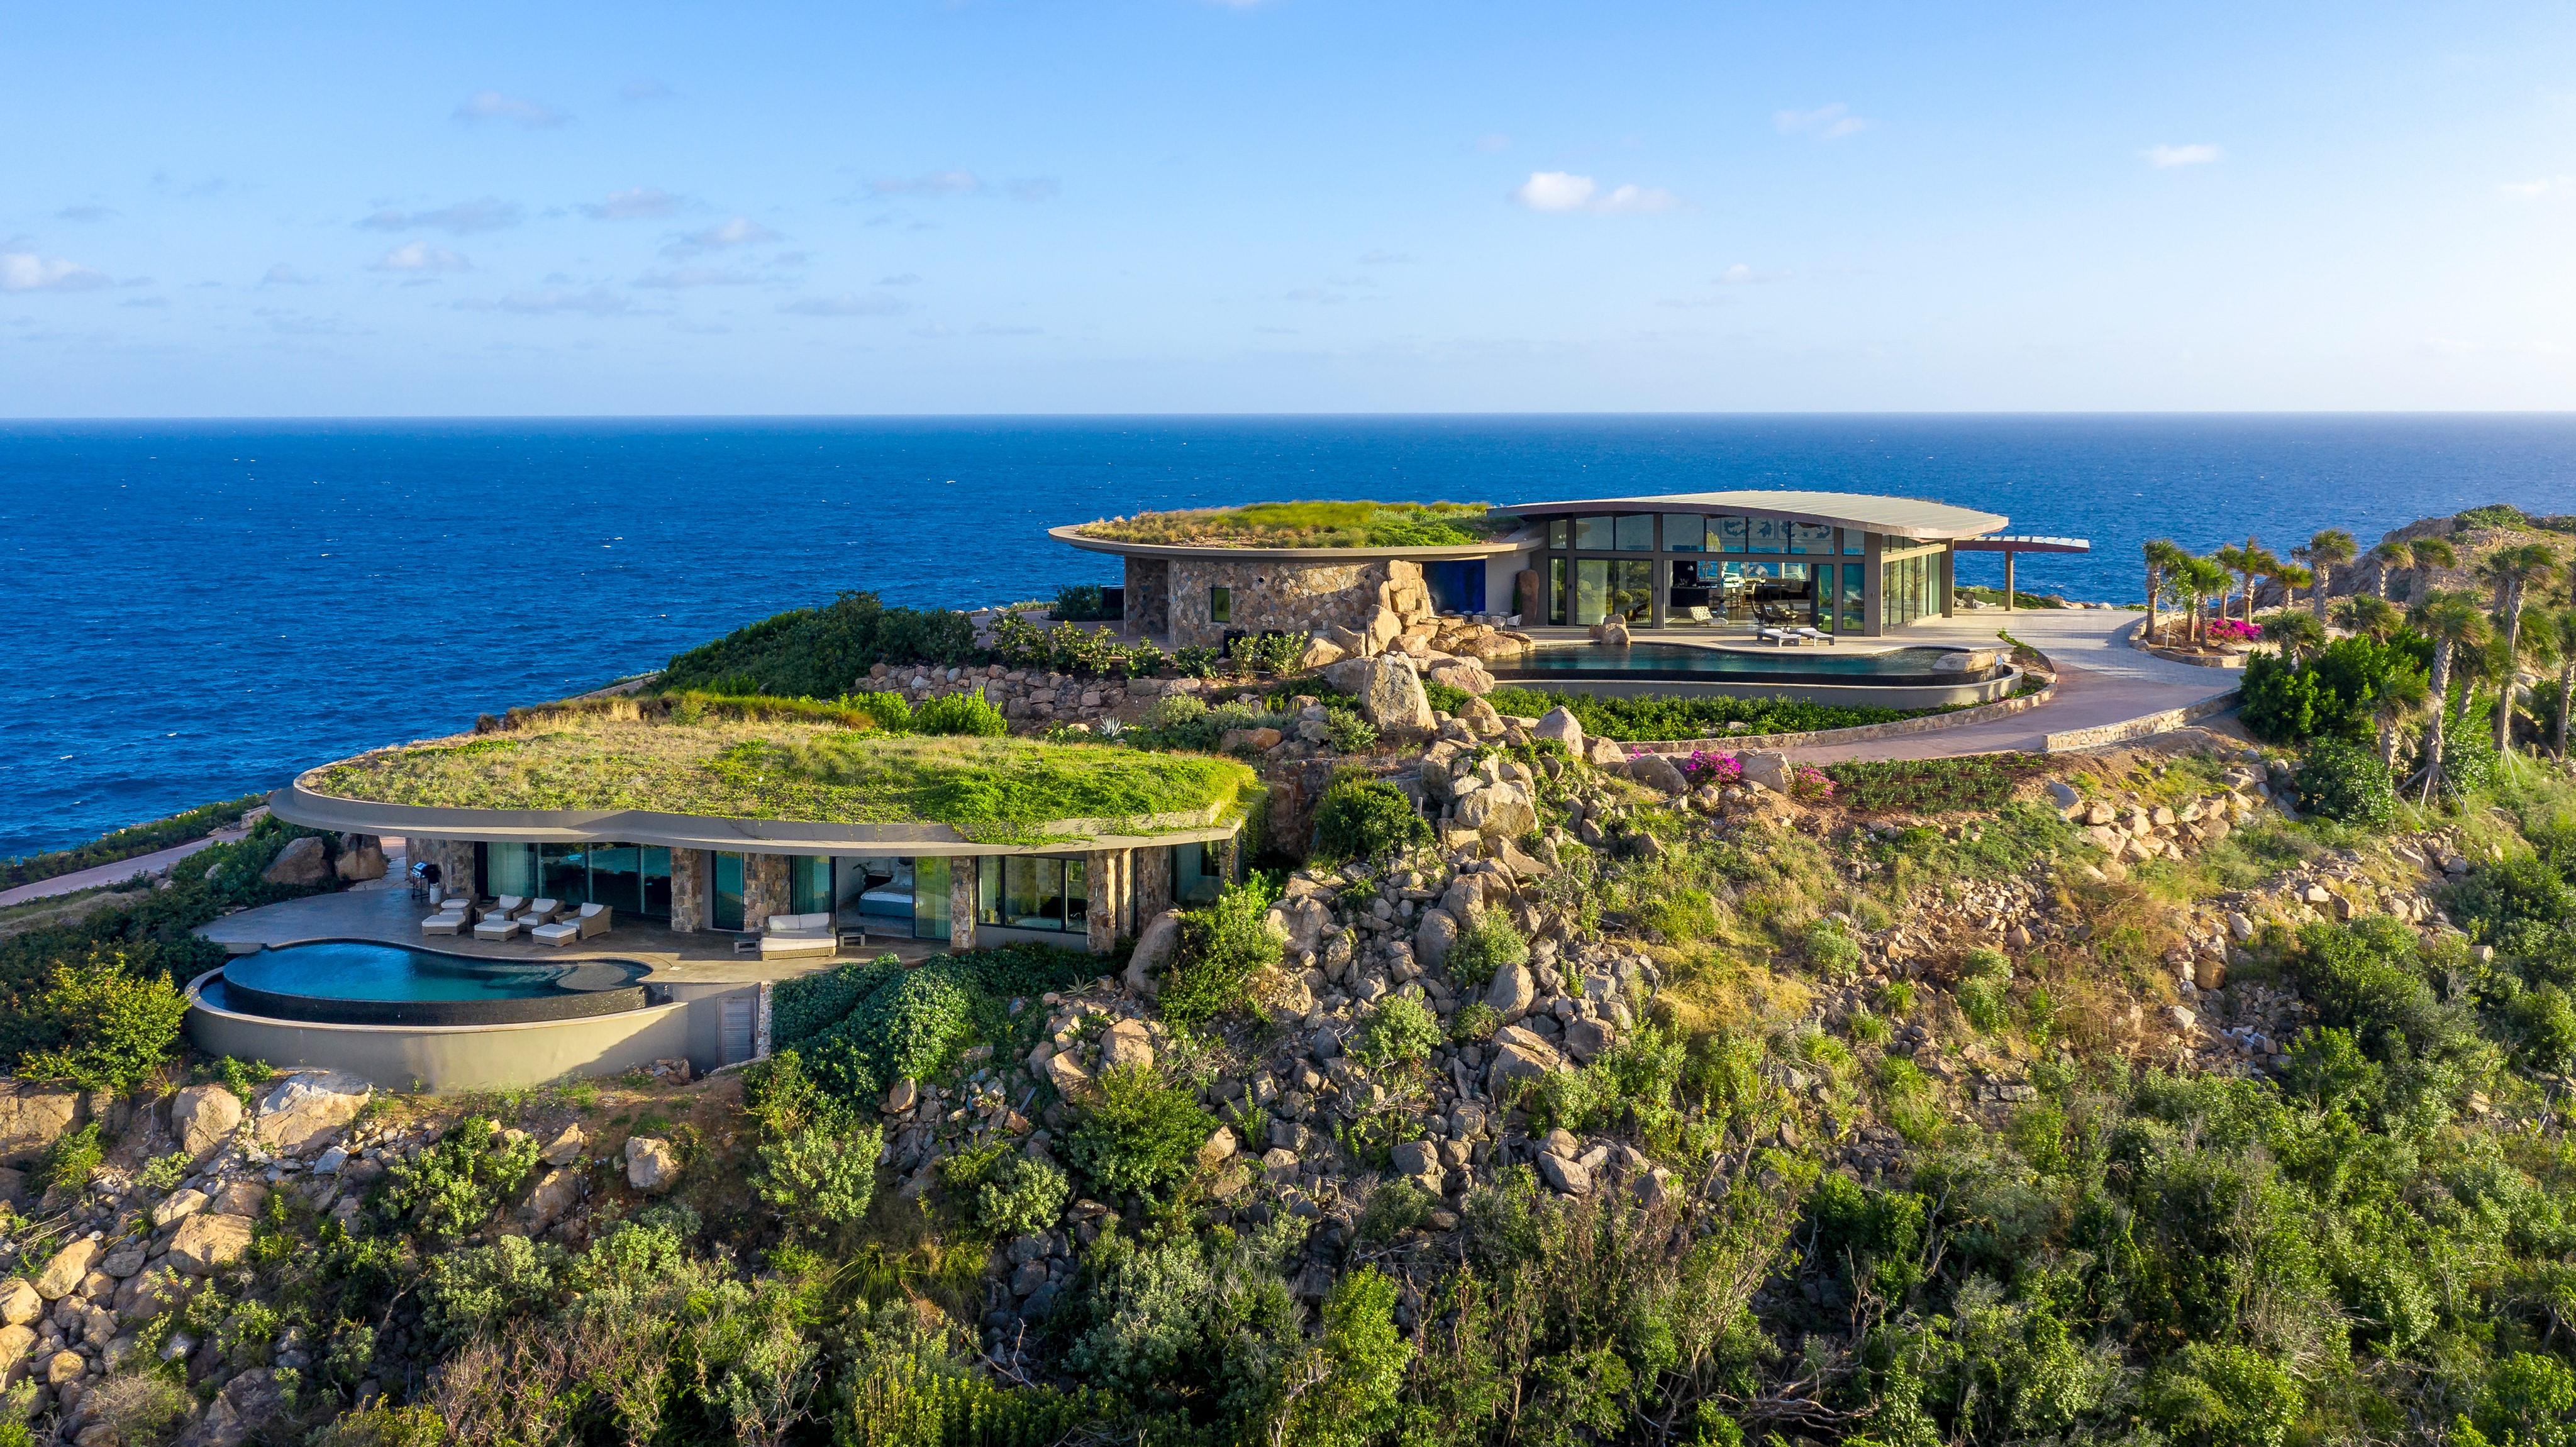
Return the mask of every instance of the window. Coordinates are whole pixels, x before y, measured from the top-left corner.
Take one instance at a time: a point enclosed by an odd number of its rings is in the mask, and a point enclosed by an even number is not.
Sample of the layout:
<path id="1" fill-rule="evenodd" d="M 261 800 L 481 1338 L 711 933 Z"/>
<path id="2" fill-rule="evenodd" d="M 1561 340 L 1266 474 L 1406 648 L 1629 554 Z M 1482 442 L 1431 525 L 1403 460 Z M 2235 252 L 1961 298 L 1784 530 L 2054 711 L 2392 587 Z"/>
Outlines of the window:
<path id="1" fill-rule="evenodd" d="M 1844 563 L 1841 568 L 1841 622 L 1838 630 L 1857 634 L 1865 632 L 1867 615 L 1864 610 L 1866 565 L 1856 563 Z"/>
<path id="2" fill-rule="evenodd" d="M 790 902 L 787 912 L 798 914 L 826 912 L 832 908 L 832 859 L 827 856 L 790 856 L 788 862 Z"/>
<path id="3" fill-rule="evenodd" d="M 1614 521 L 1615 551 L 1654 551 L 1655 516 L 1651 514 L 1619 515 Z"/>
<path id="4" fill-rule="evenodd" d="M 979 862 L 978 923 L 1015 929 L 1061 932 L 1084 927 L 1087 921 L 1086 868 L 1083 861 L 1052 857 L 1015 855 L 982 858 Z"/>
<path id="5" fill-rule="evenodd" d="M 1212 903 L 1218 896 L 1223 884 L 1223 856 L 1220 849 L 1197 843 L 1185 843 L 1172 846 L 1172 890 L 1175 903 L 1190 906 Z"/>
<path id="6" fill-rule="evenodd" d="M 1670 552 L 1706 552 L 1707 517 L 1696 514 L 1666 514 L 1663 520 L 1664 550 Z"/>
<path id="7" fill-rule="evenodd" d="M 567 905 L 586 901 L 588 892 L 587 846 L 579 844 L 544 844 L 538 846 L 539 859 L 537 897 L 552 899 Z"/>
<path id="8" fill-rule="evenodd" d="M 912 935 L 919 939 L 947 940 L 950 936 L 951 859 L 944 856 L 926 856 L 913 860 L 913 882 Z"/>
<path id="9" fill-rule="evenodd" d="M 537 897 L 539 878 L 535 845 L 516 843 L 491 843 L 484 847 L 484 879 L 479 892 L 488 896 L 513 895 L 524 899 Z"/>
<path id="10" fill-rule="evenodd" d="M 1646 560 L 1620 560 L 1609 563 L 1609 608 L 1631 623 L 1645 623 L 1651 618 L 1653 564 Z"/>
<path id="11" fill-rule="evenodd" d="M 884 921 L 903 921 L 907 930 L 914 911 L 913 886 L 913 862 L 910 858 L 843 856 L 833 859 L 836 918 L 845 925 L 876 921 L 879 929 L 895 927 Z"/>
<path id="12" fill-rule="evenodd" d="M 1574 561 L 1574 597 L 1572 622 L 1576 627 L 1601 622 L 1609 605 L 1610 561 L 1606 559 L 1579 558 Z"/>
<path id="13" fill-rule="evenodd" d="M 1562 551 L 1569 546 L 1569 521 L 1563 518 L 1558 518 L 1548 521 L 1547 547 Z"/>
<path id="14" fill-rule="evenodd" d="M 1210 586 L 1210 596 L 1209 615 L 1212 622 L 1221 623 L 1231 623 L 1231 588 L 1226 586 Z"/>
<path id="15" fill-rule="evenodd" d="M 1613 518 L 1604 516 L 1575 518 L 1575 545 L 1578 550 L 1591 551 L 1611 551 L 1614 546 Z"/>
<path id="16" fill-rule="evenodd" d="M 742 853 L 718 852 L 714 854 L 710 896 L 712 928 L 740 932 L 745 926 L 744 888 L 745 882 L 745 861 Z"/>
<path id="17" fill-rule="evenodd" d="M 1746 519 L 1741 517 L 1724 517 L 1716 519 L 1723 552 L 1741 554 L 1748 550 L 1748 524 Z"/>
<path id="18" fill-rule="evenodd" d="M 1549 560 L 1550 578 L 1547 612 L 1549 625 L 1562 626 L 1567 623 L 1567 561 L 1561 557 Z"/>
<path id="19" fill-rule="evenodd" d="M 1794 554 L 1828 554 L 1834 550 L 1834 528 L 1793 522 L 1790 526 L 1790 552 Z"/>
<path id="20" fill-rule="evenodd" d="M 1852 556 L 1865 555 L 1867 533 L 1857 529 L 1844 529 L 1841 534 L 1843 554 Z"/>
<path id="21" fill-rule="evenodd" d="M 1757 517 L 1748 519 L 1748 550 L 1755 554 L 1774 554 L 1783 552 L 1786 545 L 1789 526 L 1784 520 Z"/>

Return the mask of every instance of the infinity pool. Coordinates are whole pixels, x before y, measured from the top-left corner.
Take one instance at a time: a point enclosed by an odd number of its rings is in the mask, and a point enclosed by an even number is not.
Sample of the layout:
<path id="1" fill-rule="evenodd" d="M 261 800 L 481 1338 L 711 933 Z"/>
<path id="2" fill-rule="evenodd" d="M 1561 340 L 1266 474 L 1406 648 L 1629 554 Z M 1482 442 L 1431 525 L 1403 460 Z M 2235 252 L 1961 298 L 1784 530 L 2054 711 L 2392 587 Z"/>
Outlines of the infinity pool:
<path id="1" fill-rule="evenodd" d="M 287 1019 L 356 1024 L 487 1024 L 574 1017 L 637 1008 L 646 1002 L 642 981 L 650 967 L 631 960 L 516 961 L 475 958 L 404 946 L 356 941 L 327 941 L 276 947 L 232 960 L 198 992 L 209 1008 Z"/>
<path id="2" fill-rule="evenodd" d="M 1955 686 L 1989 681 L 2001 671 L 1999 667 L 1978 671 L 1935 671 L 1935 662 L 1960 650 L 1918 647 L 1869 652 L 1817 645 L 1749 651 L 1641 641 L 1623 649 L 1590 643 L 1542 646 L 1489 667 L 1496 678 L 1508 681 L 1565 681 L 1578 678 L 1760 683 L 1844 683 L 1889 686 Z"/>

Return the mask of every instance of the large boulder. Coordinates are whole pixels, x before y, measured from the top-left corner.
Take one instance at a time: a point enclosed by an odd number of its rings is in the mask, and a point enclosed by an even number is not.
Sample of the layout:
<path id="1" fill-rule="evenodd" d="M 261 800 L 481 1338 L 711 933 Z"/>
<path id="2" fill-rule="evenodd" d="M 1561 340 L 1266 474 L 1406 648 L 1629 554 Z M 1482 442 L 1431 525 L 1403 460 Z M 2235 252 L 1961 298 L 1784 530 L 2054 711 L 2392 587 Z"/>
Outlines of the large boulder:
<path id="1" fill-rule="evenodd" d="M 580 1199 L 583 1182 L 582 1173 L 573 1169 L 558 1167 L 542 1176 L 517 1214 L 520 1224 L 532 1235 L 542 1232 L 560 1220 Z"/>
<path id="2" fill-rule="evenodd" d="M 303 1070 L 289 1075 L 263 1098 L 252 1126 L 255 1137 L 271 1150 L 291 1156 L 318 1152 L 368 1104 L 373 1086 L 365 1078 L 340 1070 Z"/>
<path id="3" fill-rule="evenodd" d="M 1425 968 L 1437 968 L 1444 962 L 1459 936 L 1459 920 L 1444 908 L 1435 907 L 1424 911 L 1414 936 L 1413 949 L 1416 960 Z"/>
<path id="4" fill-rule="evenodd" d="M 1399 653 L 1381 654 L 1370 660 L 1365 686 L 1360 692 L 1360 711 L 1365 719 L 1381 731 L 1420 734 L 1435 728 L 1431 707 L 1412 660 Z"/>
<path id="5" fill-rule="evenodd" d="M 1591 1172 L 1577 1161 L 1563 1158 L 1553 1153 L 1542 1153 L 1537 1160 L 1539 1172 L 1551 1188 L 1563 1194 L 1574 1196 L 1586 1195 L 1591 1189 Z"/>
<path id="6" fill-rule="evenodd" d="M 82 1121 L 82 1096 L 77 1092 L 47 1088 L 26 1081 L 0 1081 L 0 1165 L 21 1166 L 35 1163 L 53 1144 Z"/>
<path id="7" fill-rule="evenodd" d="M 1120 1020 L 1104 1033 L 1101 1045 L 1104 1068 L 1133 1067 L 1150 1070 L 1156 1060 L 1148 1030 L 1141 1022 L 1134 1020 Z"/>
<path id="8" fill-rule="evenodd" d="M 542 1163 L 551 1167 L 569 1166 L 580 1157 L 586 1143 L 586 1137 L 579 1124 L 569 1123 L 543 1146 L 538 1157 Z"/>
<path id="9" fill-rule="evenodd" d="M 187 1217 L 172 1238 L 164 1261 L 174 1269 L 193 1276 L 208 1276 L 240 1259 L 251 1242 L 255 1223 L 246 1217 L 201 1212 Z"/>
<path id="10" fill-rule="evenodd" d="M 1170 961 L 1176 948 L 1182 913 L 1176 909 L 1166 909 L 1160 913 L 1139 933 L 1123 978 L 1127 987 L 1149 998 L 1160 992 L 1159 973 Z"/>
<path id="11" fill-rule="evenodd" d="M 1538 1079 L 1564 1068 L 1562 1057 L 1538 1035 L 1520 1027 L 1508 1027 L 1497 1036 L 1497 1046 L 1489 1071 L 1489 1083 L 1497 1092 L 1508 1082 L 1517 1079 Z"/>
<path id="12" fill-rule="evenodd" d="M 317 836 L 304 836 L 288 842 L 261 876 L 271 884 L 300 887 L 318 886 L 333 877 L 332 866 L 322 839 Z"/>
<path id="13" fill-rule="evenodd" d="M 23 1278 L 11 1278 L 5 1282 L 0 1282 L 0 1325 L 22 1325 L 39 1320 L 46 1313 L 46 1304 L 34 1285 Z"/>
<path id="14" fill-rule="evenodd" d="M 1321 668 L 1339 661 L 1349 654 L 1350 648 L 1318 632 L 1309 639 L 1295 666 L 1299 672 Z"/>
<path id="15" fill-rule="evenodd" d="M 225 1086 L 208 1084 L 185 1087 L 173 1097 L 170 1110 L 171 1130 L 185 1153 L 195 1162 L 202 1162 L 231 1137 L 245 1113 L 238 1096 Z"/>
<path id="16" fill-rule="evenodd" d="M 1551 709 L 1540 717 L 1533 731 L 1535 738 L 1556 740 L 1564 747 L 1569 755 L 1578 760 L 1586 758 L 1586 736 L 1581 724 L 1567 708 L 1560 706 Z"/>
<path id="17" fill-rule="evenodd" d="M 96 1262 L 105 1252 L 100 1242 L 82 1238 L 74 1241 L 55 1252 L 34 1280 L 35 1291 L 46 1301 L 56 1301 L 75 1292 Z"/>
<path id="18" fill-rule="evenodd" d="M 39 1339 L 38 1334 L 27 1325 L 12 1323 L 0 1329 L 0 1384 L 12 1383 L 19 1373 L 19 1369 L 29 1358 Z"/>
<path id="19" fill-rule="evenodd" d="M 1488 838 L 1502 839 L 1519 838 L 1537 827 L 1537 815 L 1525 793 L 1515 785 L 1490 785 L 1472 792 L 1458 803 L 1457 822 Z"/>
<path id="20" fill-rule="evenodd" d="M 1477 662 L 1470 658 L 1432 666 L 1428 673 L 1432 680 L 1474 695 L 1480 696 L 1492 692 L 1497 685 L 1495 677 Z"/>
<path id="21" fill-rule="evenodd" d="M 1777 751 L 1749 751 L 1739 756 L 1743 779 L 1784 795 L 1788 792 L 1792 783 L 1793 767 L 1785 754 Z"/>
<path id="22" fill-rule="evenodd" d="M 1638 783 L 1669 796 L 1687 793 L 1689 786 L 1681 771 L 1671 760 L 1660 754 L 1646 753 L 1637 756 L 1629 761 L 1629 776 Z"/>
<path id="23" fill-rule="evenodd" d="M 1526 1014 L 1536 997 L 1536 983 L 1532 972 L 1526 962 L 1511 962 L 1500 965 L 1486 988 L 1483 1001 L 1506 1021 L 1516 1021 Z"/>
<path id="24" fill-rule="evenodd" d="M 653 1192 L 667 1189 L 677 1178 L 680 1168 L 676 1154 L 667 1140 L 642 1136 L 628 1138 L 625 1147 L 626 1173 L 630 1186 L 638 1190 Z"/>
<path id="25" fill-rule="evenodd" d="M 380 839 L 375 835 L 344 833 L 339 836 L 340 852 L 334 867 L 337 877 L 346 883 L 383 879 L 387 872 L 387 861 Z"/>
<path id="26" fill-rule="evenodd" d="M 1625 620 L 1617 615 L 1613 615 L 1590 627 L 1591 640 L 1606 647 L 1625 648 L 1631 646 L 1631 637 Z"/>

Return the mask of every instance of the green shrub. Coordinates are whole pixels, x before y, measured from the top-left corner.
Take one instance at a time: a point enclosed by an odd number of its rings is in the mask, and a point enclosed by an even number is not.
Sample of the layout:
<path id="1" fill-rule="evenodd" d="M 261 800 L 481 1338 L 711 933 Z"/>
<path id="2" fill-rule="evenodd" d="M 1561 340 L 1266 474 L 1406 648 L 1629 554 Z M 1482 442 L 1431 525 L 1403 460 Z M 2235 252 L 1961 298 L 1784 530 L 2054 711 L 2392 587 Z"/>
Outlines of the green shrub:
<path id="1" fill-rule="evenodd" d="M 1453 1013 L 1450 1023 L 1451 1038 L 1459 1044 L 1477 1042 L 1491 1037 L 1503 1024 L 1501 1013 L 1479 998 L 1461 1006 Z"/>
<path id="2" fill-rule="evenodd" d="M 2021 755 L 1979 755 L 1944 759 L 1845 762 L 1825 766 L 1822 771 L 1833 783 L 1835 802 L 1854 811 L 1932 814 L 1969 811 L 1992 812 L 2010 801 L 2018 784 L 2049 769 L 2042 757 Z"/>
<path id="3" fill-rule="evenodd" d="M 505 1234 L 488 1245 L 441 1252 L 429 1257 L 419 1289 L 422 1305 L 422 1323 L 433 1338 L 452 1343 L 497 1332 L 514 1319 L 547 1314 L 554 1308 L 572 1263 L 560 1246 Z"/>
<path id="4" fill-rule="evenodd" d="M 74 1192 L 85 1186 L 104 1157 L 99 1123 L 92 1121 L 57 1138 L 38 1159 L 30 1183 L 39 1193 L 60 1189 Z"/>
<path id="5" fill-rule="evenodd" d="M 1808 958 L 1820 974 L 1831 980 L 1846 980 L 1857 974 L 1862 962 L 1862 954 L 1858 943 L 1840 922 L 1832 919 L 1821 919 L 1812 922 L 1802 931 L 1801 942 Z"/>
<path id="6" fill-rule="evenodd" d="M 1822 704 L 1790 699 L 1746 699 L 1694 696 L 1607 697 L 1505 686 L 1486 695 L 1486 701 L 1501 714 L 1537 718 L 1558 707 L 1566 708 L 1582 725 L 1587 736 L 1623 740 L 1689 739 L 1727 735 L 1731 723 L 1745 722 L 1752 734 L 1798 732 L 1888 722 L 1939 710 L 1913 710 Z M 1433 707 L 1456 713 L 1465 706 L 1467 694 L 1434 694 Z"/>
<path id="7" fill-rule="evenodd" d="M 1374 860 L 1425 846 L 1431 842 L 1431 830 L 1410 801 L 1397 787 L 1352 768 L 1336 774 L 1315 811 L 1315 858 L 1329 864 L 1353 859 Z"/>
<path id="8" fill-rule="evenodd" d="M 1961 1010 L 1979 1029 L 1989 1032 L 1999 1031 L 2010 1023 L 2012 1011 L 2008 988 L 2012 975 L 2011 962 L 2001 952 L 1991 948 L 1981 947 L 1970 951 L 1964 963 L 1962 976 L 1956 988 L 1956 997 Z"/>
<path id="9" fill-rule="evenodd" d="M 913 731 L 924 735 L 998 737 L 1008 733 L 1008 722 L 1001 710 L 979 696 L 968 694 L 949 694 L 930 698 L 913 711 Z"/>
<path id="10" fill-rule="evenodd" d="M 433 1407 L 424 1403 L 396 1407 L 380 1402 L 342 1415 L 308 1437 L 308 1447 L 443 1447 L 450 1439 L 446 1426 Z"/>
<path id="11" fill-rule="evenodd" d="M 1336 752 L 1347 754 L 1363 753 L 1375 747 L 1380 738 L 1379 730 L 1353 711 L 1335 709 L 1327 714 L 1327 743 Z"/>
<path id="12" fill-rule="evenodd" d="M 1677 945 L 1689 944 L 1716 935 L 1720 925 L 1713 899 L 1704 889 L 1682 888 L 1659 894 L 1638 907 L 1634 916 L 1637 922 L 1662 934 L 1667 942 Z"/>
<path id="13" fill-rule="evenodd" d="M 995 1162 L 975 1188 L 973 1213 L 980 1228 L 995 1238 L 1033 1235 L 1053 1227 L 1070 1199 L 1071 1189 L 1066 1175 L 1053 1164 L 1012 1152 Z"/>
<path id="14" fill-rule="evenodd" d="M 2368 916 L 2343 924 L 2318 922 L 2302 926 L 2287 961 L 2323 1025 L 2349 1029 L 2368 1055 L 2384 1063 L 2395 1063 L 2411 1055 L 2444 1053 L 2461 1042 L 2465 1027 L 2454 1008 L 2438 1001 L 2419 967 L 2415 934 L 2408 925 L 2384 916 Z"/>
<path id="15" fill-rule="evenodd" d="M 1123 614 L 1109 610 L 1105 601 L 1103 584 L 1060 585 L 1049 609 L 1050 616 L 1057 621 L 1083 622 L 1096 621 L 1118 621 Z"/>
<path id="16" fill-rule="evenodd" d="M 434 1237 L 460 1237 L 478 1228 L 535 1168 L 539 1146 L 531 1136 L 504 1143 L 493 1120 L 471 1115 L 460 1121 L 414 1159 L 393 1166 L 379 1200 L 379 1209 L 424 1234 Z"/>
<path id="17" fill-rule="evenodd" d="M 186 1151 L 175 1151 L 149 1160 L 138 1177 L 143 1188 L 157 1196 L 166 1194 L 176 1189 L 192 1169 L 192 1160 Z"/>
<path id="18" fill-rule="evenodd" d="M 1495 908 L 1472 912 L 1445 960 L 1444 967 L 1452 983 L 1470 989 L 1483 989 L 1503 967 L 1525 964 L 1529 958 L 1528 942 L 1504 911 Z"/>
<path id="19" fill-rule="evenodd" d="M 1391 994 L 1380 999 L 1359 1034 L 1355 1053 L 1372 1065 L 1417 1064 L 1427 1059 L 1442 1037 L 1438 1019 L 1429 1008 L 1410 995 Z"/>
<path id="20" fill-rule="evenodd" d="M 852 1224 L 864 1217 L 872 1201 L 884 1137 L 878 1125 L 859 1126 L 843 1117 L 808 1123 L 758 1146 L 752 1181 L 757 1196 L 780 1209 L 792 1226 L 808 1216 L 834 1227 Z"/>
<path id="21" fill-rule="evenodd" d="M 2298 768 L 2296 783 L 2300 807 L 2306 812 L 2342 822 L 2372 827 L 2384 827 L 2396 818 L 2397 805 L 2391 775 L 2372 746 L 2339 738 L 2319 738 L 2310 744 Z"/>
<path id="22" fill-rule="evenodd" d="M 1266 882 L 1257 876 L 1242 883 L 1227 885 L 1210 906 L 1183 914 L 1173 960 L 1166 968 L 1156 1003 L 1162 1018 L 1177 1027 L 1194 1028 L 1246 1004 L 1248 983 L 1257 971 L 1278 963 L 1283 942 L 1266 920 L 1274 896 Z"/>
<path id="23" fill-rule="evenodd" d="M 25 1053 L 17 1063 L 16 1074 L 27 1079 L 63 1084 L 86 1090 L 126 1091 L 157 1071 L 176 1051 L 187 1008 L 185 996 L 167 979 L 139 972 L 124 951 L 95 950 L 78 962 L 57 966 L 50 989 L 35 1003 L 42 1028 L 63 1043 Z"/>
<path id="24" fill-rule="evenodd" d="M 0 889 L 10 888 L 136 857 L 207 836 L 214 830 L 237 822 L 249 809 L 265 803 L 266 794 L 251 794 L 236 799 L 199 806 L 167 818 L 122 828 L 76 847 L 0 861 Z"/>
<path id="25" fill-rule="evenodd" d="M 914 712 L 906 698 L 898 692 L 872 691 L 848 694 L 838 701 L 841 705 L 863 716 L 881 731 L 898 734 L 917 732 Z"/>
<path id="26" fill-rule="evenodd" d="M 1100 1194 L 1166 1196 L 1192 1177 L 1196 1154 L 1219 1123 L 1198 1106 L 1190 1091 L 1167 1083 L 1148 1068 L 1130 1066 L 1105 1070 L 1096 1080 L 1094 1097 L 1082 1104 L 1080 1115 L 1065 1140 L 1065 1158 Z"/>
<path id="27" fill-rule="evenodd" d="M 845 592 L 827 606 L 775 614 L 671 659 L 661 679 L 666 688 L 827 699 L 839 696 L 878 663 L 898 664 L 925 661 L 955 664 L 971 661 L 976 651 L 973 625 L 959 612 L 884 607 L 873 592 Z"/>
<path id="28" fill-rule="evenodd" d="M 847 962 L 823 972 L 780 981 L 772 987 L 772 1049 L 793 1047 L 845 1019 L 860 1002 L 904 973 L 900 958 L 890 953 L 866 962 Z"/>
<path id="29" fill-rule="evenodd" d="M 2179 1442 L 2205 1447 L 2279 1447 L 2304 1408 L 2304 1396 L 2295 1379 L 2275 1361 L 2248 1347 L 2192 1342 L 2160 1368 L 2149 1386 L 2150 1416 Z"/>
<path id="30" fill-rule="evenodd" d="M 1440 1202 L 1411 1179 L 1399 1177 L 1381 1182 L 1370 1190 L 1366 1203 L 1356 1221 L 1355 1228 L 1360 1240 L 1381 1245 L 1426 1224 Z"/>
<path id="31" fill-rule="evenodd" d="M 2576 1447 L 2576 1372 L 2558 1358 L 2531 1352 L 2517 1352 L 2494 1366 L 2479 1396 L 2472 1429 L 2494 1447 L 2517 1442 L 2525 1447 Z"/>

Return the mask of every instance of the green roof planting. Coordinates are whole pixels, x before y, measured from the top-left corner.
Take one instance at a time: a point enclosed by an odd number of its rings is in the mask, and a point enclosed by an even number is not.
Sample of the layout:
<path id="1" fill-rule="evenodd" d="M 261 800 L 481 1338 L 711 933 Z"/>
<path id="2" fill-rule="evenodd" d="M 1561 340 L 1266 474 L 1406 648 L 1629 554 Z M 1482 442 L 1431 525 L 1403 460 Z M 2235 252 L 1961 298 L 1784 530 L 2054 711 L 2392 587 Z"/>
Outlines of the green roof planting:
<path id="1" fill-rule="evenodd" d="M 1281 549 L 1330 549 L 1464 546 L 1488 541 L 1499 529 L 1488 521 L 1486 503 L 1348 501 L 1295 501 L 1256 504 L 1235 508 L 1155 512 L 1079 525 L 1071 530 L 1080 536 L 1115 542 L 1169 546 Z"/>

